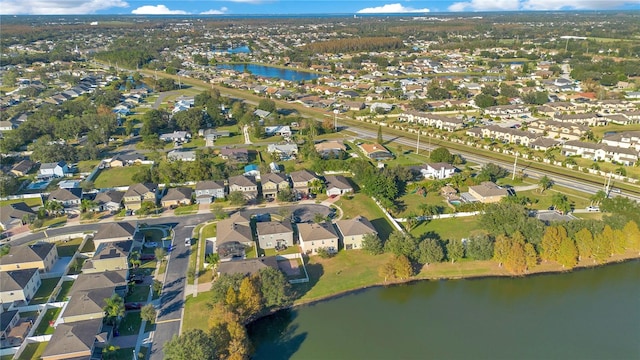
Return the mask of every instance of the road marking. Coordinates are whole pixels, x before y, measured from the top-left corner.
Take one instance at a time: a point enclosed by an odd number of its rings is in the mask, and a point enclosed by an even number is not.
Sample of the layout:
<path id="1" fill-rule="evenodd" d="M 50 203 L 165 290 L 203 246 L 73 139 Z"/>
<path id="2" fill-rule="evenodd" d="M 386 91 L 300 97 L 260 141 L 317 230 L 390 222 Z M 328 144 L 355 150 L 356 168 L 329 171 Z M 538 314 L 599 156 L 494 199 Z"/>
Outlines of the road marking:
<path id="1" fill-rule="evenodd" d="M 171 322 L 180 321 L 180 319 L 174 319 L 170 320 L 165 320 L 156 322 L 156 324 L 170 323 Z"/>
<path id="2" fill-rule="evenodd" d="M 197 226 L 195 225 L 186 225 L 188 226 L 184 226 L 184 228 L 194 228 Z"/>

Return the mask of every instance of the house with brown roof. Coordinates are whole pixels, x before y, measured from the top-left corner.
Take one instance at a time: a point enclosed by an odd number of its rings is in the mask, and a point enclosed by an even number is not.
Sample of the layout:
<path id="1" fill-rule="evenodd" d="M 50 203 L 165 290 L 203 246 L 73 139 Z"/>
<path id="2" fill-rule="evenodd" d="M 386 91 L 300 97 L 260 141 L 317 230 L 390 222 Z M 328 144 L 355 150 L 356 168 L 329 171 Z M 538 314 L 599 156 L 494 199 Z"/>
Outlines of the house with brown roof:
<path id="1" fill-rule="evenodd" d="M 128 241 L 108 242 L 104 242 L 98 245 L 93 257 L 85 261 L 82 268 L 83 273 L 87 274 L 99 272 L 125 270 L 129 268 L 129 256 L 131 253 L 133 245 L 133 240 L 126 240 Z"/>
<path id="2" fill-rule="evenodd" d="M 124 298 L 127 291 L 128 283 L 128 270 L 118 270 L 116 271 L 106 271 L 97 273 L 83 274 L 78 275 L 69 293 L 71 297 L 76 293 L 89 290 L 113 287 L 115 292 Z"/>
<path id="3" fill-rule="evenodd" d="M 216 248 L 221 260 L 226 260 L 243 258 L 245 253 L 245 247 L 254 245 L 253 237 L 253 233 L 248 219 L 244 217 L 240 214 L 236 213 L 229 218 L 218 222 L 216 238 Z"/>
<path id="4" fill-rule="evenodd" d="M 168 189 L 166 194 L 162 197 L 161 201 L 163 208 L 168 208 L 172 206 L 186 205 L 190 205 L 192 200 L 193 189 L 186 187 L 180 187 L 176 188 L 172 188 Z"/>
<path id="5" fill-rule="evenodd" d="M 388 160 L 393 158 L 393 154 L 387 149 L 382 145 L 375 143 L 371 144 L 363 143 L 358 146 L 365 155 L 371 159 L 377 161 L 381 161 Z"/>
<path id="6" fill-rule="evenodd" d="M 341 175 L 325 175 L 326 185 L 326 194 L 329 196 L 337 196 L 342 195 L 348 193 L 353 193 L 353 188 L 347 179 L 347 178 Z"/>
<path id="7" fill-rule="evenodd" d="M 261 177 L 261 186 L 264 199 L 265 198 L 276 198 L 279 191 L 290 188 L 290 184 L 284 175 L 276 173 L 267 173 Z"/>
<path id="8" fill-rule="evenodd" d="M 36 164 L 30 160 L 26 159 L 21 161 L 13 166 L 10 172 L 16 176 L 21 177 L 26 175 L 33 169 Z"/>
<path id="9" fill-rule="evenodd" d="M 61 317 L 64 323 L 68 323 L 94 319 L 102 319 L 105 314 L 103 309 L 106 304 L 106 300 L 115 294 L 115 287 L 104 287 L 106 288 L 101 288 L 82 291 L 78 291 L 71 296 L 69 302 L 64 306 Z"/>
<path id="10" fill-rule="evenodd" d="M 346 146 L 341 142 L 333 140 L 328 140 L 330 141 L 325 141 L 315 144 L 314 147 L 321 157 L 325 158 L 335 158 L 339 157 L 342 153 L 346 151 Z"/>
<path id="11" fill-rule="evenodd" d="M 240 273 L 247 276 L 259 273 L 262 270 L 268 268 L 279 269 L 275 255 L 268 257 L 264 257 L 238 260 L 232 261 L 220 262 L 217 268 L 218 275 L 223 274 L 231 275 Z"/>
<path id="12" fill-rule="evenodd" d="M 357 249 L 361 249 L 363 237 L 368 234 L 378 235 L 378 232 L 367 218 L 360 216 L 358 216 L 352 219 L 342 220 L 336 221 L 336 226 L 340 232 L 344 247 L 345 250 Z"/>
<path id="13" fill-rule="evenodd" d="M 66 210 L 65 211 L 70 210 L 68 211 L 78 210 L 81 203 L 82 197 L 83 199 L 82 189 L 78 188 L 60 188 L 51 192 L 48 197 L 48 201 L 55 201 L 61 203 Z"/>
<path id="14" fill-rule="evenodd" d="M 279 249 L 285 248 L 293 245 L 293 230 L 290 223 L 286 222 L 268 221 L 270 222 L 258 222 L 256 225 L 258 242 L 261 249 L 270 249 L 274 248 Z"/>
<path id="15" fill-rule="evenodd" d="M 295 171 L 290 174 L 290 178 L 293 184 L 293 188 L 296 193 L 303 195 L 307 195 L 310 191 L 310 187 L 312 182 L 318 179 L 317 175 L 313 172 L 305 169 L 306 170 Z"/>
<path id="16" fill-rule="evenodd" d="M 225 186 L 224 182 L 220 181 L 214 181 L 208 180 L 206 181 L 200 181 L 196 183 L 195 194 L 196 192 L 196 203 L 201 204 L 201 203 L 206 204 L 212 203 L 216 199 L 224 199 L 227 195 Z"/>
<path id="17" fill-rule="evenodd" d="M 101 224 L 94 236 L 93 241 L 96 247 L 103 243 L 108 242 L 116 242 L 130 240 L 134 240 L 135 237 L 138 230 L 138 224 L 133 225 L 127 222 L 114 222 L 112 223 Z"/>
<path id="18" fill-rule="evenodd" d="M 28 268 L 26 269 L 4 271 L 0 272 L 0 303 L 7 304 L 11 303 L 15 301 L 18 302 L 22 301 L 28 303 L 33 297 L 41 285 L 41 280 L 39 272 L 36 268 Z"/>
<path id="19" fill-rule="evenodd" d="M 18 203 L 10 204 L 0 207 L 0 226 L 5 230 L 9 229 L 16 226 L 22 226 L 26 217 L 32 218 L 36 216 L 35 212 L 24 202 L 20 202 Z"/>
<path id="20" fill-rule="evenodd" d="M 127 209 L 132 210 L 136 210 L 140 209 L 142 202 L 151 202 L 155 205 L 156 204 L 158 185 L 153 183 L 137 183 L 129 186 L 128 190 L 124 193 L 124 204 Z"/>
<path id="21" fill-rule="evenodd" d="M 302 223 L 297 225 L 298 229 L 300 244 L 302 251 L 307 254 L 316 254 L 319 248 L 324 248 L 333 253 L 338 252 L 338 236 L 332 224 L 326 222 L 321 224 L 313 223 Z"/>
<path id="22" fill-rule="evenodd" d="M 43 242 L 39 242 L 28 245 L 12 246 L 7 255 L 0 257 L 0 271 L 4 271 L 35 268 L 42 272 L 49 272 L 59 258 L 57 250 L 54 244 Z"/>
<path id="23" fill-rule="evenodd" d="M 124 192 L 113 190 L 106 190 L 108 191 L 98 193 L 94 199 L 96 203 L 96 208 L 92 211 L 106 211 L 115 212 L 119 211 L 122 207 L 122 201 L 124 196 Z"/>
<path id="24" fill-rule="evenodd" d="M 485 181 L 478 185 L 469 187 L 469 194 L 478 201 L 484 203 L 495 203 L 500 201 L 504 197 L 508 196 L 508 191 L 492 182 Z"/>
<path id="25" fill-rule="evenodd" d="M 256 200 L 258 193 L 258 185 L 254 176 L 239 175 L 230 177 L 228 181 L 229 185 L 229 192 L 239 191 L 243 193 L 245 199 L 250 200 Z"/>
<path id="26" fill-rule="evenodd" d="M 103 332 L 103 323 L 102 318 L 68 323 L 62 323 L 58 325 L 41 356 L 43 360 L 87 359 L 91 359 L 95 348 L 105 346 L 110 340 L 110 331 Z"/>

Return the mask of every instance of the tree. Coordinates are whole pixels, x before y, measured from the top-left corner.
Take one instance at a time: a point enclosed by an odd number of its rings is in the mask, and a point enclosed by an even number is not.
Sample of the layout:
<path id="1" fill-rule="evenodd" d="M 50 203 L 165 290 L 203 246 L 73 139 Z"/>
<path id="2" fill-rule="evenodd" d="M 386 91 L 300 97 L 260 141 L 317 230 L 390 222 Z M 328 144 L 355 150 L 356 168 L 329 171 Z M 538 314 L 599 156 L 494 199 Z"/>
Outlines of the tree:
<path id="1" fill-rule="evenodd" d="M 396 231 L 391 234 L 385 244 L 385 251 L 390 252 L 397 256 L 405 256 L 410 259 L 416 259 L 418 255 L 418 246 L 417 239 L 410 234 L 407 234 Z"/>
<path id="2" fill-rule="evenodd" d="M 105 299 L 105 305 L 103 309 L 105 313 L 107 323 L 112 324 L 116 329 L 119 325 L 120 321 L 125 314 L 125 308 L 123 299 L 117 294 L 114 294 L 112 297 Z"/>
<path id="3" fill-rule="evenodd" d="M 324 193 L 326 190 L 326 186 L 324 182 L 322 180 L 318 179 L 313 179 L 309 184 L 309 192 L 313 194 L 318 195 Z"/>
<path id="4" fill-rule="evenodd" d="M 165 256 L 167 255 L 166 250 L 162 247 L 156 247 L 154 251 L 154 254 L 157 260 L 159 261 L 163 261 Z"/>
<path id="5" fill-rule="evenodd" d="M 203 127 L 204 120 L 202 108 L 198 107 L 194 107 L 183 111 L 180 111 L 174 114 L 173 117 L 179 129 L 189 131 L 193 134 L 197 134 L 199 129 Z"/>
<path id="6" fill-rule="evenodd" d="M 626 236 L 622 230 L 620 229 L 614 229 L 613 232 L 612 250 L 612 254 L 621 254 L 625 252 L 627 248 L 627 240 Z"/>
<path id="7" fill-rule="evenodd" d="M 278 202 L 291 202 L 295 200 L 295 195 L 291 189 L 287 188 L 282 188 L 277 194 L 277 198 Z"/>
<path id="8" fill-rule="evenodd" d="M 631 220 L 624 226 L 623 231 L 627 238 L 627 248 L 637 251 L 640 251 L 640 230 L 636 222 Z"/>
<path id="9" fill-rule="evenodd" d="M 552 186 L 553 182 L 550 178 L 545 175 L 539 180 L 539 184 L 541 192 L 542 193 L 546 190 L 550 188 Z"/>
<path id="10" fill-rule="evenodd" d="M 476 260 L 488 260 L 492 258 L 494 251 L 494 244 L 492 240 L 488 235 L 484 234 L 479 235 L 471 236 L 467 243 L 466 254 L 468 258 Z"/>
<path id="11" fill-rule="evenodd" d="M 464 256 L 464 246 L 460 240 L 456 240 L 450 239 L 447 243 L 446 247 L 447 253 L 447 258 L 453 263 L 457 260 L 461 260 Z"/>
<path id="12" fill-rule="evenodd" d="M 143 307 L 142 308 L 140 314 L 142 320 L 148 322 L 152 324 L 155 323 L 156 315 L 156 310 L 153 304 L 148 304 Z"/>
<path id="13" fill-rule="evenodd" d="M 258 109 L 270 112 L 271 113 L 275 111 L 276 111 L 276 105 L 274 101 L 273 100 L 265 99 L 260 100 L 260 101 L 258 105 Z"/>
<path id="14" fill-rule="evenodd" d="M 378 144 L 383 144 L 382 126 L 379 126 L 377 132 L 377 140 Z"/>
<path id="15" fill-rule="evenodd" d="M 509 271 L 514 274 L 521 274 L 525 272 L 527 268 L 526 256 L 524 247 L 525 243 L 523 239 L 520 234 L 520 237 L 515 236 L 511 239 L 509 248 L 504 262 L 505 268 Z"/>
<path id="16" fill-rule="evenodd" d="M 453 159 L 452 155 L 448 149 L 443 147 L 438 147 L 431 152 L 430 156 L 430 160 L 433 162 L 451 163 Z"/>
<path id="17" fill-rule="evenodd" d="M 138 268 L 142 263 L 142 262 L 140 259 L 140 253 L 137 251 L 132 251 L 129 257 L 129 262 L 134 268 Z"/>
<path id="18" fill-rule="evenodd" d="M 589 229 L 584 228 L 574 233 L 574 239 L 578 250 L 579 260 L 587 259 L 592 257 L 595 246 L 593 235 Z"/>
<path id="19" fill-rule="evenodd" d="M 378 255 L 383 253 L 384 249 L 384 245 L 381 239 L 373 233 L 363 235 L 362 244 L 362 250 L 372 255 Z"/>
<path id="20" fill-rule="evenodd" d="M 480 172 L 477 177 L 478 181 L 490 181 L 494 182 L 501 178 L 502 178 L 508 175 L 508 171 L 501 167 L 492 163 L 486 163 L 482 168 Z"/>
<path id="21" fill-rule="evenodd" d="M 578 259 L 578 250 L 574 241 L 574 240 L 568 237 L 564 237 L 561 241 L 558 251 L 558 262 L 565 268 L 571 269 L 577 265 Z"/>
<path id="22" fill-rule="evenodd" d="M 212 336 L 199 329 L 189 329 L 179 336 L 174 335 L 174 336 L 170 341 L 165 344 L 163 349 L 165 359 L 170 360 L 213 360 L 218 358 L 216 341 Z"/>
<path id="23" fill-rule="evenodd" d="M 286 306 L 290 304 L 292 300 L 291 287 L 284 274 L 279 270 L 268 267 L 259 271 L 258 275 L 260 278 L 260 289 L 262 296 L 264 305 L 268 308 Z"/>
<path id="24" fill-rule="evenodd" d="M 568 199 L 566 195 L 561 193 L 555 193 L 552 197 L 552 202 L 556 210 L 562 211 L 562 212 L 566 214 L 567 213 L 571 210 L 571 204 Z"/>
<path id="25" fill-rule="evenodd" d="M 418 245 L 418 249 L 419 253 L 418 262 L 427 265 L 434 263 L 441 262 L 444 258 L 444 252 L 441 244 L 438 240 L 430 238 L 426 238 Z"/>
<path id="26" fill-rule="evenodd" d="M 534 247 L 531 243 L 526 243 L 524 247 L 525 255 L 525 261 L 527 270 L 529 270 L 536 266 L 538 262 L 538 255 Z"/>
<path id="27" fill-rule="evenodd" d="M 594 204 L 595 206 L 600 205 L 600 203 L 608 197 L 606 192 L 602 190 L 597 191 L 594 195 L 590 197 L 590 200 L 593 206 Z"/>
<path id="28" fill-rule="evenodd" d="M 163 287 L 163 283 L 162 282 L 158 280 L 154 280 L 152 285 L 152 289 L 155 294 L 160 295 L 162 291 Z"/>
<path id="29" fill-rule="evenodd" d="M 102 353 L 102 359 L 106 360 L 115 359 L 116 359 L 117 353 L 117 352 L 120 348 L 120 347 L 116 345 L 109 344 L 103 348 Z"/>
<path id="30" fill-rule="evenodd" d="M 504 235 L 499 235 L 496 239 L 494 246 L 494 252 L 493 259 L 498 262 L 500 268 L 506 260 L 511 247 L 511 240 L 508 236 Z"/>
<path id="31" fill-rule="evenodd" d="M 229 201 L 231 205 L 237 206 L 241 206 L 245 205 L 247 201 L 246 200 L 243 193 L 239 191 L 234 191 L 230 192 L 227 198 Z"/>
<path id="32" fill-rule="evenodd" d="M 382 265 L 379 271 L 380 275 L 385 279 L 385 283 L 389 279 L 407 279 L 413 275 L 413 268 L 409 259 L 406 256 L 401 255 L 395 256 L 386 263 Z"/>
<path id="33" fill-rule="evenodd" d="M 238 294 L 238 312 L 241 319 L 249 319 L 258 314 L 262 309 L 262 295 L 258 284 L 259 280 L 259 277 L 245 277 L 241 282 Z"/>
<path id="34" fill-rule="evenodd" d="M 493 106 L 497 103 L 494 97 L 490 95 L 484 94 L 478 94 L 475 98 L 475 102 L 477 106 L 483 109 Z"/>
<path id="35" fill-rule="evenodd" d="M 558 256 L 560 245 L 565 238 L 567 238 L 567 233 L 565 228 L 560 225 L 556 226 L 551 226 L 546 229 L 542 239 L 541 248 L 542 246 L 541 257 L 542 259 L 548 261 L 558 261 Z"/>

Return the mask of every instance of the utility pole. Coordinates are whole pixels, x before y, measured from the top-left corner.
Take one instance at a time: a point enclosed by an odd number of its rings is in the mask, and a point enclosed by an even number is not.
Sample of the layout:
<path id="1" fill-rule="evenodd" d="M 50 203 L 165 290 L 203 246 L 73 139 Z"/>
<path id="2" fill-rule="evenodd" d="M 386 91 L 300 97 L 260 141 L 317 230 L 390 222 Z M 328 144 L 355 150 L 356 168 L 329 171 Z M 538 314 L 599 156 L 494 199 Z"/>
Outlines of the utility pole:
<path id="1" fill-rule="evenodd" d="M 420 136 L 421 131 L 419 129 L 418 132 L 417 142 L 416 149 L 416 154 L 420 153 L 419 152 Z"/>
<path id="2" fill-rule="evenodd" d="M 519 153 L 517 152 L 516 151 L 514 164 L 513 168 L 512 179 L 512 181 L 515 180 L 516 170 L 517 165 L 517 161 Z"/>
<path id="3" fill-rule="evenodd" d="M 337 115 L 339 111 L 340 110 L 335 109 L 333 110 L 334 116 L 334 131 L 338 132 L 337 121 Z"/>

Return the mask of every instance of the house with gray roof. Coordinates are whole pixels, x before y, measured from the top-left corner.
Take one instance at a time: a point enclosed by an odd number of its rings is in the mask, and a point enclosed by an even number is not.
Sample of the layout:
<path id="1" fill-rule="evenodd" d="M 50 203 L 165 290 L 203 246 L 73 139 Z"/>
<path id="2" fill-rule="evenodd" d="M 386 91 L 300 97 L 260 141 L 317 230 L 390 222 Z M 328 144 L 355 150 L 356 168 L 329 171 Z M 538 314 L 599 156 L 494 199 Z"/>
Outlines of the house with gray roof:
<path id="1" fill-rule="evenodd" d="M 103 322 L 101 318 L 87 320 L 68 323 L 62 323 L 57 326 L 50 340 L 41 356 L 43 360 L 76 359 L 92 359 L 92 355 L 96 347 L 104 347 L 110 340 L 110 331 L 103 331 Z"/>
<path id="2" fill-rule="evenodd" d="M 283 249 L 290 246 L 293 246 L 293 230 L 291 224 L 287 222 L 270 221 L 266 222 L 260 222 L 256 223 L 257 237 L 261 249 Z"/>
<path id="3" fill-rule="evenodd" d="M 300 194 L 305 195 L 309 193 L 310 186 L 313 181 L 318 179 L 317 175 L 313 172 L 305 169 L 306 170 L 295 171 L 290 173 L 290 178 L 293 184 L 294 191 Z"/>
<path id="4" fill-rule="evenodd" d="M 196 151 L 192 150 L 175 149 L 175 150 L 170 151 L 167 155 L 167 159 L 171 161 L 190 161 L 188 162 L 196 161 Z"/>
<path id="5" fill-rule="evenodd" d="M 218 274 L 224 274 L 231 275 L 240 273 L 247 276 L 257 274 L 261 270 L 268 268 L 279 269 L 278 266 L 276 256 L 270 256 L 268 257 L 264 257 L 222 262 L 217 267 Z"/>
<path id="6" fill-rule="evenodd" d="M 208 180 L 204 181 L 200 181 L 196 183 L 195 194 L 196 192 L 196 203 L 200 204 L 202 203 L 207 204 L 211 203 L 216 199 L 223 199 L 227 196 L 225 184 L 221 181 L 217 181 Z"/>
<path id="7" fill-rule="evenodd" d="M 0 225 L 3 229 L 7 230 L 13 227 L 23 225 L 25 217 L 35 217 L 36 215 L 34 211 L 24 202 L 20 202 L 18 203 L 11 204 L 0 207 Z"/>
<path id="8" fill-rule="evenodd" d="M 54 244 L 45 242 L 38 242 L 30 245 L 24 245 L 12 246 L 7 255 L 0 257 L 0 271 L 4 271 L 35 268 L 42 272 L 47 272 L 51 270 L 58 259 L 58 253 Z"/>
<path id="9" fill-rule="evenodd" d="M 335 223 L 340 233 L 344 246 L 344 250 L 361 249 L 363 237 L 368 234 L 378 235 L 378 232 L 367 218 L 360 216 L 358 216 L 352 219 L 340 220 Z"/>
<path id="10" fill-rule="evenodd" d="M 26 159 L 21 161 L 13 166 L 10 172 L 16 176 L 21 177 L 26 175 L 34 168 L 36 164 L 30 160 Z"/>
<path id="11" fill-rule="evenodd" d="M 317 254 L 318 249 L 323 248 L 327 249 L 330 252 L 338 252 L 338 236 L 332 224 L 326 222 L 321 224 L 313 223 L 302 223 L 297 225 L 298 229 L 300 244 L 303 252 L 309 254 Z"/>
<path id="12" fill-rule="evenodd" d="M 34 268 L 26 269 L 4 271 L 0 272 L 0 303 L 8 304 L 14 302 L 14 301 L 28 303 L 34 296 L 41 284 L 41 279 L 38 270 Z"/>
<path id="13" fill-rule="evenodd" d="M 161 202 L 163 207 L 168 208 L 172 206 L 187 205 L 191 204 L 193 189 L 188 187 L 179 187 L 177 188 L 172 188 L 168 189 L 167 193 L 162 197 Z"/>
<path id="14" fill-rule="evenodd" d="M 348 193 L 353 193 L 353 188 L 347 179 L 347 178 L 341 175 L 325 175 L 326 185 L 326 194 L 329 196 L 335 196 L 342 195 Z"/>
<path id="15" fill-rule="evenodd" d="M 96 246 L 98 246 L 102 243 L 107 242 L 114 242 L 130 240 L 134 240 L 138 230 L 138 225 L 133 225 L 127 222 L 114 222 L 112 223 L 101 224 L 94 236 L 93 240 Z"/>
<path id="16" fill-rule="evenodd" d="M 106 299 L 110 298 L 115 292 L 115 287 L 107 287 L 103 288 L 75 292 L 70 298 L 69 302 L 64 306 L 61 317 L 64 323 L 69 323 L 79 321 L 95 319 L 102 319 L 104 316 L 104 308 L 106 304 Z"/>
<path id="17" fill-rule="evenodd" d="M 77 293 L 82 291 L 112 287 L 115 288 L 115 292 L 124 298 L 128 285 L 128 270 L 119 270 L 115 271 L 106 271 L 97 273 L 83 274 L 78 275 L 68 295 L 72 296 Z"/>
<path id="18" fill-rule="evenodd" d="M 109 190 L 102 192 L 98 193 L 94 199 L 97 205 L 92 211 L 104 211 L 117 212 L 122 209 L 122 201 L 124 197 L 124 192 L 113 190 Z"/>
<path id="19" fill-rule="evenodd" d="M 256 200 L 258 193 L 258 186 L 254 176 L 250 176 L 239 175 L 237 176 L 233 176 L 228 179 L 229 187 L 229 192 L 239 191 L 243 193 L 244 197 L 248 200 Z"/>
<path id="20" fill-rule="evenodd" d="M 48 201 L 55 201 L 61 203 L 65 209 L 65 211 L 71 211 L 78 210 L 82 200 L 83 196 L 81 188 L 60 188 L 51 192 L 48 197 Z"/>
<path id="21" fill-rule="evenodd" d="M 87 274 L 99 272 L 125 270 L 129 268 L 129 259 L 133 246 L 133 240 L 126 240 L 128 241 L 110 242 L 102 242 L 97 248 L 92 258 L 85 261 L 82 268 L 83 273 Z"/>

